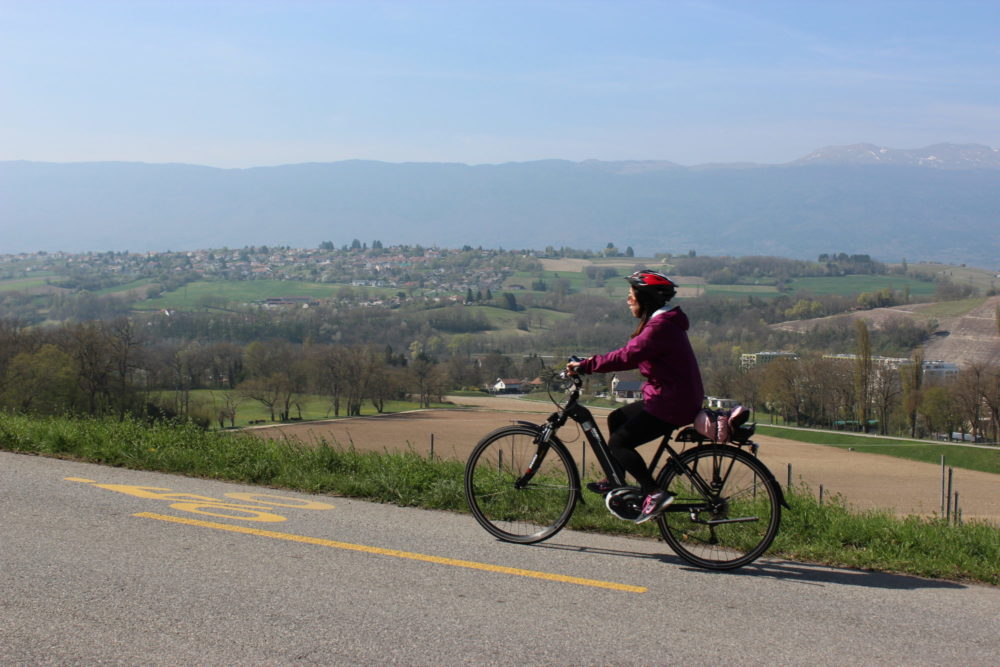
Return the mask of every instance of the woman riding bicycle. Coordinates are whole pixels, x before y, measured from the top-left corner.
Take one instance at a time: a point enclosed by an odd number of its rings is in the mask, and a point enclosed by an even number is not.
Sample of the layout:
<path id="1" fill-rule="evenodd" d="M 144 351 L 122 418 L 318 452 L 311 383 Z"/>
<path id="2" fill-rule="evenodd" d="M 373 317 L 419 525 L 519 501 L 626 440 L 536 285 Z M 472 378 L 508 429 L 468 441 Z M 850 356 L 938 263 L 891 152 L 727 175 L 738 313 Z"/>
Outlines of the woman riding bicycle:
<path id="1" fill-rule="evenodd" d="M 674 495 L 667 489 L 659 489 L 642 457 L 636 450 L 637 446 L 671 433 L 677 428 L 691 423 L 703 404 L 704 392 L 699 367 L 686 333 L 689 327 L 688 317 L 677 307 L 668 308 L 667 304 L 676 293 L 676 284 L 660 272 L 640 270 L 627 277 L 630 289 L 627 301 L 632 315 L 640 321 L 628 343 L 615 351 L 568 363 L 566 369 L 568 373 L 602 373 L 638 369 L 646 380 L 643 390 L 643 400 L 615 410 L 608 416 L 610 450 L 619 464 L 637 480 L 645 497 L 641 514 L 634 522 L 641 523 L 654 518 L 673 502 Z M 614 487 L 606 480 L 587 484 L 590 490 L 604 494 L 611 492 Z"/>

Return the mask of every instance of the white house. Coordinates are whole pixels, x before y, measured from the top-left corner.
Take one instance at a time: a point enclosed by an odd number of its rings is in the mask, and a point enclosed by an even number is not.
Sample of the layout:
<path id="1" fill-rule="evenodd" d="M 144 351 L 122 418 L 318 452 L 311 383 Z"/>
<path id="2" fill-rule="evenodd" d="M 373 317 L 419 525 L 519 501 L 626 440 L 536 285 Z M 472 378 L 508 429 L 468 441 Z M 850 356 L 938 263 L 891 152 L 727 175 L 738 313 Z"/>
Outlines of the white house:
<path id="1" fill-rule="evenodd" d="M 528 390 L 524 380 L 513 378 L 498 378 L 490 388 L 493 393 L 522 393 Z"/>
<path id="2" fill-rule="evenodd" d="M 615 401 L 629 403 L 642 399 L 642 389 L 643 381 L 622 380 L 615 376 L 611 379 L 611 396 Z"/>

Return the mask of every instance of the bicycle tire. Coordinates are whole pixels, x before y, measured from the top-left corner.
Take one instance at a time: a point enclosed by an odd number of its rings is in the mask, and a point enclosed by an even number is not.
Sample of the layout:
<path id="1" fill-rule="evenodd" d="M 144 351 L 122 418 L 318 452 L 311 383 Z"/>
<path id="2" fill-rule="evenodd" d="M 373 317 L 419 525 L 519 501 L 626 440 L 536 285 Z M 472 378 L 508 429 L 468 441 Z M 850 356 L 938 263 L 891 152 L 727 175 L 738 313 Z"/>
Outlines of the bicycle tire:
<path id="1" fill-rule="evenodd" d="M 580 496 L 579 476 L 572 458 L 565 446 L 553 437 L 543 446 L 535 444 L 540 428 L 520 425 L 500 428 L 486 435 L 475 447 L 467 462 L 464 476 L 466 500 L 476 520 L 491 534 L 504 541 L 526 544 L 539 542 L 553 536 L 568 523 Z M 516 483 L 525 476 L 525 471 L 541 447 L 546 447 L 541 466 L 520 489 Z"/>
<path id="2" fill-rule="evenodd" d="M 763 463 L 748 453 L 734 446 L 722 445 L 708 445 L 691 449 L 680 455 L 678 461 L 689 470 L 698 472 L 712 488 L 708 498 L 675 464 L 668 464 L 660 475 L 661 488 L 669 488 L 677 497 L 672 506 L 656 519 L 662 536 L 678 556 L 692 565 L 713 570 L 730 570 L 749 564 L 762 555 L 772 543 L 780 526 L 781 514 L 781 495 L 773 476 Z"/>

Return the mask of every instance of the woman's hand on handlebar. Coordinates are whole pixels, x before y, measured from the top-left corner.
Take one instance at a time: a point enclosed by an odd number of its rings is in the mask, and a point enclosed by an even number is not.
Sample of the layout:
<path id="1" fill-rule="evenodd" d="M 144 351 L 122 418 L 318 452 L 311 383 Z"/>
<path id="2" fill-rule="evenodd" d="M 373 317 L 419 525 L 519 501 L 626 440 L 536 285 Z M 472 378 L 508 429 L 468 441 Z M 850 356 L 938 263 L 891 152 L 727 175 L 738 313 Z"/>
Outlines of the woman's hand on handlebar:
<path id="1" fill-rule="evenodd" d="M 569 361 L 566 365 L 565 371 L 567 375 L 579 375 L 579 367 L 582 360 L 574 357 L 573 360 Z"/>

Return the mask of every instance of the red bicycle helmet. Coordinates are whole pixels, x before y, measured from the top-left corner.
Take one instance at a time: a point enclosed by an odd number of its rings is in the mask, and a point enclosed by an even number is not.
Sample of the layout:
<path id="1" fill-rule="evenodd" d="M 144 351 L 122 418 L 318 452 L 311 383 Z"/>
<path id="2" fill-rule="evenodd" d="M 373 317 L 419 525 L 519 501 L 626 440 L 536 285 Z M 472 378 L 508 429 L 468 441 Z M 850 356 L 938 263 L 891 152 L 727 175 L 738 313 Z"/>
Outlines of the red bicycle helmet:
<path id="1" fill-rule="evenodd" d="M 625 278 L 632 286 L 638 289 L 647 288 L 676 291 L 676 284 L 665 275 L 656 271 L 640 270 Z"/>

